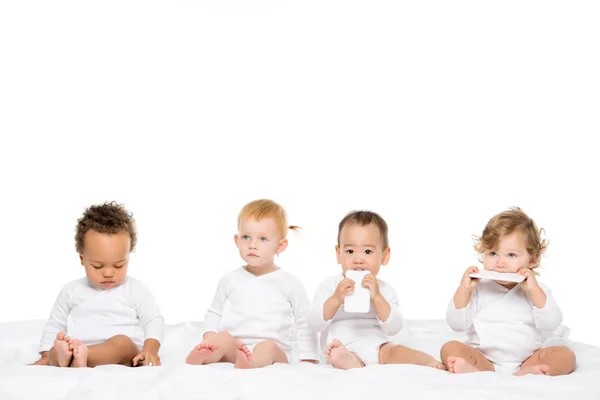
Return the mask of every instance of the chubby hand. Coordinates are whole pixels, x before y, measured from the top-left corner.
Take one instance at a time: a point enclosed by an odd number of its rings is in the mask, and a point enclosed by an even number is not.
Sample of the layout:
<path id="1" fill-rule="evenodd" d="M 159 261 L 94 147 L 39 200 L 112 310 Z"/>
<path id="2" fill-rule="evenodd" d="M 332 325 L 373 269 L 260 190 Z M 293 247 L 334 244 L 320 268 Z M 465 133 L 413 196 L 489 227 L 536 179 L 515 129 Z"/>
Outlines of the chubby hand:
<path id="1" fill-rule="evenodd" d="M 517 273 L 526 279 L 519 284 L 525 291 L 529 292 L 538 288 L 539 288 L 539 285 L 535 276 L 535 275 L 531 269 L 527 267 L 522 267 Z"/>
<path id="2" fill-rule="evenodd" d="M 479 284 L 480 280 L 479 278 L 472 278 L 469 276 L 470 274 L 479 272 L 479 271 L 478 267 L 474 266 L 470 266 L 465 272 L 462 277 L 460 285 L 460 288 L 470 291 L 474 290 L 477 285 Z"/>
<path id="3" fill-rule="evenodd" d="M 375 298 L 380 295 L 379 284 L 379 283 L 377 279 L 374 275 L 370 274 L 369 274 L 364 277 L 362 282 L 362 286 L 369 289 L 371 301 Z"/>
<path id="4" fill-rule="evenodd" d="M 354 292 L 355 282 L 352 280 L 348 278 L 344 278 L 337 286 L 333 295 L 340 303 L 343 302 L 345 297 L 353 292 Z"/>
<path id="5" fill-rule="evenodd" d="M 148 350 L 143 348 L 132 360 L 134 367 L 139 365 L 148 366 L 150 365 L 155 366 L 160 366 L 160 359 L 156 351 Z"/>

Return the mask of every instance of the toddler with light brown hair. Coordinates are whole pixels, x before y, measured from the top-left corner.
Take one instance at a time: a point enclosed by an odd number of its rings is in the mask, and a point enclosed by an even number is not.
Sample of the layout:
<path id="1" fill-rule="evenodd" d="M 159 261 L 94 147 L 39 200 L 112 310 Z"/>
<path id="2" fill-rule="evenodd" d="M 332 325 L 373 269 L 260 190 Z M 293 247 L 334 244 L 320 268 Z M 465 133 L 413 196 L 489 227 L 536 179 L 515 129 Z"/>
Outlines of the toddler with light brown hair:
<path id="1" fill-rule="evenodd" d="M 272 200 L 263 199 L 251 202 L 243 207 L 238 216 L 238 231 L 233 238 L 245 265 L 225 274 L 218 284 L 215 296 L 205 318 L 202 342 L 193 349 L 186 359 L 187 364 L 199 365 L 220 362 L 234 363 L 235 368 L 259 368 L 278 363 L 299 361 L 317 362 L 317 338 L 307 325 L 306 314 L 310 304 L 303 285 L 299 279 L 275 265 L 274 258 L 285 250 L 288 244 L 287 231 L 299 227 L 288 225 L 285 210 Z M 292 360 L 294 343 L 298 347 L 297 360 Z M 291 329 L 296 328 L 296 339 L 292 338 Z"/>
<path id="2" fill-rule="evenodd" d="M 447 322 L 454 331 L 467 331 L 468 342 L 450 341 L 441 348 L 441 359 L 450 372 L 459 373 L 482 371 L 493 371 L 508 372 L 518 375 L 532 374 L 563 375 L 575 370 L 575 354 L 566 346 L 548 346 L 549 342 L 543 343 L 543 332 L 550 332 L 561 326 L 562 314 L 549 289 L 538 281 L 534 270 L 539 266 L 541 257 L 547 246 L 547 240 L 541 238 L 542 232 L 531 218 L 519 208 L 512 208 L 495 216 L 489 221 L 475 245 L 475 249 L 479 253 L 485 270 L 500 273 L 520 274 L 525 279 L 520 283 L 508 281 L 473 278 L 469 276 L 480 271 L 476 266 L 469 267 L 464 273 L 459 286 L 447 309 Z"/>

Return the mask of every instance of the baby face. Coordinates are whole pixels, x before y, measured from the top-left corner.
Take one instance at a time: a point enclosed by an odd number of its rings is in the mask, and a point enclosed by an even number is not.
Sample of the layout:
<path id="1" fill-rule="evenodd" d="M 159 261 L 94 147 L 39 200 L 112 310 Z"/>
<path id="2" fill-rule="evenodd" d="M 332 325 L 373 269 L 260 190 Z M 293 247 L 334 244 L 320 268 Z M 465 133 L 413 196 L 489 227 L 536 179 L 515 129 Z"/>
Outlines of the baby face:
<path id="1" fill-rule="evenodd" d="M 122 284 L 126 277 L 130 251 L 130 236 L 128 232 L 122 231 L 116 234 L 106 234 L 91 230 L 85 234 L 84 241 L 84 249 L 80 256 L 81 263 L 85 268 L 86 275 L 90 283 L 96 288 L 105 290 L 113 288 Z"/>
<path id="2" fill-rule="evenodd" d="M 234 238 L 241 257 L 246 262 L 248 267 L 258 268 L 263 267 L 273 269 L 274 267 L 273 261 L 276 254 L 281 253 L 287 245 L 287 240 L 281 237 L 277 224 L 274 218 L 265 218 L 260 220 L 244 218 L 240 221 L 239 231 Z"/>
<path id="3" fill-rule="evenodd" d="M 351 224 L 343 227 L 340 233 L 340 243 L 336 248 L 337 262 L 342 265 L 344 275 L 347 270 L 366 270 L 375 276 L 378 274 L 381 265 L 387 265 L 390 255 L 390 248 L 383 249 L 383 241 L 378 227 L 374 224 L 363 226 L 359 224 Z"/>
<path id="4" fill-rule="evenodd" d="M 483 260 L 484 269 L 492 271 L 510 273 L 515 273 L 525 267 L 531 268 L 533 264 L 531 257 L 526 248 L 526 242 L 522 232 L 515 232 L 500 239 L 496 248 L 491 249 L 484 251 Z"/>

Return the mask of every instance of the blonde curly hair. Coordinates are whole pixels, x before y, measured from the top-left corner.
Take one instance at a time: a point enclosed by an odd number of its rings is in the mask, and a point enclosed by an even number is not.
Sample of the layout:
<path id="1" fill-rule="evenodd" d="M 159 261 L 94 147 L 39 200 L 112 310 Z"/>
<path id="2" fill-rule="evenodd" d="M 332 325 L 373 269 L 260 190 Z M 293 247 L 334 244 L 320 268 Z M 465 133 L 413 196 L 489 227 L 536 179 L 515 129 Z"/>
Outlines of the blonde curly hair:
<path id="1" fill-rule="evenodd" d="M 500 239 L 515 232 L 519 232 L 523 234 L 526 244 L 526 249 L 530 256 L 533 265 L 532 269 L 539 267 L 542 256 L 545 252 L 549 243 L 548 239 L 543 239 L 544 230 L 538 228 L 534 221 L 524 212 L 518 207 L 511 207 L 509 210 L 502 212 L 491 218 L 485 227 L 480 237 L 475 236 L 475 242 L 474 247 L 480 256 L 487 250 L 493 249 L 497 247 Z"/>

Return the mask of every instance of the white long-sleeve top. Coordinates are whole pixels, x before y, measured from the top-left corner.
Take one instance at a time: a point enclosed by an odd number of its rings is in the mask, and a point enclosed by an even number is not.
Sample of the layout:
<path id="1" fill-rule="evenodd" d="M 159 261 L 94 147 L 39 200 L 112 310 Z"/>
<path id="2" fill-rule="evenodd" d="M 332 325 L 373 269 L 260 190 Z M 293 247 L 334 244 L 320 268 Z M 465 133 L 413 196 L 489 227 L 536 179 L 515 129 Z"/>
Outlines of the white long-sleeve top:
<path id="1" fill-rule="evenodd" d="M 519 285 L 509 289 L 491 280 L 482 280 L 473 292 L 470 301 L 466 307 L 461 309 L 456 309 L 453 299 L 449 303 L 446 320 L 453 331 L 467 331 L 468 339 L 466 343 L 478 349 L 491 361 L 495 363 L 521 363 L 536 351 L 542 347 L 542 331 L 552 331 L 559 327 L 562 321 L 562 314 L 549 289 L 540 283 L 547 297 L 546 303 L 541 309 L 534 306 L 523 288 Z"/>
<path id="2" fill-rule="evenodd" d="M 404 326 L 404 320 L 399 308 L 398 300 L 395 292 L 391 285 L 378 278 L 380 292 L 391 307 L 390 316 L 384 321 L 379 320 L 372 305 L 369 313 L 350 313 L 345 311 L 343 303 L 331 320 L 324 320 L 324 304 L 333 294 L 337 286 L 345 276 L 341 274 L 325 279 L 320 285 L 315 295 L 308 317 L 308 324 L 315 332 L 321 332 L 321 350 L 325 350 L 328 343 L 335 338 L 346 344 L 359 340 L 367 340 L 382 344 L 390 341 L 389 337 L 398 334 Z"/>
<path id="3" fill-rule="evenodd" d="M 102 343 L 111 337 L 119 334 L 128 335 L 137 346 L 142 348 L 144 340 L 152 338 L 162 342 L 164 330 L 164 320 L 153 296 L 144 284 L 138 280 L 131 277 L 127 277 L 121 285 L 107 290 L 95 288 L 86 278 L 73 281 L 63 287 L 58 296 L 44 329 L 39 351 L 48 351 L 52 346 L 58 332 L 62 331 L 73 338 L 81 340 L 86 345 Z"/>
<path id="4" fill-rule="evenodd" d="M 307 325 L 306 316 L 310 303 L 302 282 L 293 275 L 281 269 L 261 276 L 256 276 L 241 267 L 224 275 L 219 282 L 213 301 L 204 319 L 204 333 L 209 332 L 228 331 L 234 338 L 243 341 L 250 349 L 263 340 L 274 340 L 290 357 L 293 347 L 293 341 L 297 343 L 299 360 L 318 360 L 316 336 Z M 295 339 L 291 330 L 295 330 Z"/>

